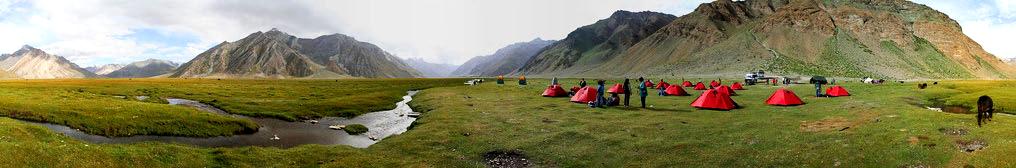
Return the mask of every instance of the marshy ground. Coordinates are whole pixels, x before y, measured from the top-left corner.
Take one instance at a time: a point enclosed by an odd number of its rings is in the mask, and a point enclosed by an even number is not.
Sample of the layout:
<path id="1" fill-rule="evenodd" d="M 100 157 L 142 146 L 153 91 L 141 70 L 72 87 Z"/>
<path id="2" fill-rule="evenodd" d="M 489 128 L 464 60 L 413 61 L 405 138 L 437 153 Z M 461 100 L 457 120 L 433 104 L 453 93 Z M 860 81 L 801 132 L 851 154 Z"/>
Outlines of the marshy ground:
<path id="1" fill-rule="evenodd" d="M 1016 109 L 1016 93 L 1009 81 L 944 81 L 919 90 L 916 83 L 875 85 L 843 83 L 853 96 L 834 98 L 814 98 L 812 85 L 797 85 L 789 87 L 808 104 L 790 107 L 767 106 L 763 102 L 778 86 L 749 86 L 732 98 L 743 107 L 730 111 L 699 110 L 688 106 L 701 91 L 687 90 L 694 96 L 680 97 L 649 96 L 649 109 L 627 108 L 590 109 L 587 105 L 568 102 L 567 98 L 539 97 L 549 80 L 529 80 L 529 86 L 483 84 L 479 86 L 460 86 L 464 79 L 263 81 L 257 80 L 136 80 L 60 80 L 0 81 L 0 139 L 0 153 L 8 154 L 0 162 L 14 167 L 319 167 L 480 167 L 499 164 L 544 167 L 826 167 L 887 167 L 903 166 L 960 167 L 1014 167 L 1016 163 L 1008 154 L 1016 152 L 1016 118 L 1010 115 L 996 115 L 994 121 L 977 128 L 974 115 L 939 112 L 927 109 L 924 105 L 972 106 L 979 95 L 990 95 L 1001 109 Z M 135 100 L 136 96 L 185 98 L 209 103 L 235 114 L 293 120 L 316 117 L 354 115 L 391 108 L 407 90 L 422 90 L 410 104 L 421 116 L 408 132 L 390 137 L 366 149 L 343 146 L 306 145 L 286 149 L 258 147 L 208 148 L 153 142 L 130 144 L 92 144 L 73 139 L 16 119 L 50 122 L 78 128 L 90 133 L 110 136 L 149 135 L 214 136 L 235 134 L 257 126 L 248 121 L 207 114 L 190 108 L 167 105 L 159 99 Z M 573 80 L 562 80 L 566 89 L 578 83 Z"/>

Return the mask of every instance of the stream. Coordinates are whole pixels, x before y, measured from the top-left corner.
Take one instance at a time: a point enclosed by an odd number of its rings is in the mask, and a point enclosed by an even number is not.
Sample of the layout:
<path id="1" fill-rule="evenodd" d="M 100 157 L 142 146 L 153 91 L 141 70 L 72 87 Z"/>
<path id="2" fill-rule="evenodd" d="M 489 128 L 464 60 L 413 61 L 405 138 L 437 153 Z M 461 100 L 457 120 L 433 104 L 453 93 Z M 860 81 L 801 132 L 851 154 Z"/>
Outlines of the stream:
<path id="1" fill-rule="evenodd" d="M 210 105 L 187 99 L 166 99 L 171 104 L 192 107 L 204 111 L 239 118 L 248 119 L 257 123 L 260 127 L 256 133 L 206 138 L 167 136 L 154 136 L 150 135 L 123 137 L 109 137 L 88 134 L 66 126 L 46 123 L 28 122 L 47 127 L 51 130 L 73 138 L 92 143 L 111 144 L 133 143 L 151 141 L 186 144 L 204 147 L 238 147 L 251 146 L 287 148 L 307 144 L 335 145 L 339 144 L 352 146 L 358 148 L 365 148 L 389 136 L 400 134 L 407 131 L 409 126 L 417 119 L 411 116 L 419 116 L 407 104 L 418 91 L 409 91 L 402 101 L 398 102 L 395 109 L 368 113 L 352 118 L 328 117 L 317 119 L 318 123 L 302 122 L 291 122 L 268 118 L 256 118 L 239 115 L 231 114 Z M 349 125 L 352 124 L 361 124 L 369 128 L 369 132 L 359 135 L 350 135 L 343 131 L 330 129 L 329 126 L 336 125 Z"/>

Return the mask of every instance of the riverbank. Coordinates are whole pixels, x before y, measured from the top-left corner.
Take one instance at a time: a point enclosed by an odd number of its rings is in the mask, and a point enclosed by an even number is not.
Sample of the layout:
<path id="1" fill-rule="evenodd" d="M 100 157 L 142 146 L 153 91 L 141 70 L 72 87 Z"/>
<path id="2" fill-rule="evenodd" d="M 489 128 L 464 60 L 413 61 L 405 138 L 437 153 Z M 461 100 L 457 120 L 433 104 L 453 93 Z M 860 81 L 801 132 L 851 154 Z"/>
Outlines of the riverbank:
<path id="1" fill-rule="evenodd" d="M 230 113 L 259 118 L 273 118 L 289 121 L 327 117 L 354 117 L 369 112 L 386 110 L 395 108 L 394 102 L 400 101 L 407 91 L 429 88 L 461 85 L 461 79 L 395 79 L 373 80 L 226 80 L 204 79 L 69 79 L 65 80 L 13 80 L 0 82 L 0 116 L 32 121 L 57 124 L 80 130 L 88 134 L 117 137 L 143 135 L 202 137 L 226 136 L 253 132 L 259 128 L 253 121 L 203 112 L 192 108 L 167 104 L 165 98 L 184 98 L 212 105 Z M 143 96 L 148 98 L 137 99 Z"/>

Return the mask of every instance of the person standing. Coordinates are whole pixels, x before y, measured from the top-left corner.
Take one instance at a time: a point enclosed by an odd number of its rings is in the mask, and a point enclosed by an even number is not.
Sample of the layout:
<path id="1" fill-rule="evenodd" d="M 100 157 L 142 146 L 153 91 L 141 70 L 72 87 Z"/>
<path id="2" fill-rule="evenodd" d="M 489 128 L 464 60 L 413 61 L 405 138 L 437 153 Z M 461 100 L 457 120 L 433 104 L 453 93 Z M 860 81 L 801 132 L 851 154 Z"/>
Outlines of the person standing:
<path id="1" fill-rule="evenodd" d="M 603 107 L 606 103 L 606 101 L 604 97 L 605 96 L 604 91 L 605 93 L 605 81 L 603 80 L 598 80 L 597 83 L 598 87 L 597 88 L 596 107 Z"/>
<path id="2" fill-rule="evenodd" d="M 818 82 L 816 82 L 815 85 L 816 97 L 822 97 L 822 84 Z"/>
<path id="3" fill-rule="evenodd" d="M 581 88 L 585 88 L 587 85 L 587 83 L 585 79 L 583 78 L 581 78 L 579 83 L 579 87 Z"/>
<path id="4" fill-rule="evenodd" d="M 551 85 L 558 85 L 558 80 L 555 76 L 553 79 L 552 77 Z"/>
<path id="5" fill-rule="evenodd" d="M 639 88 L 640 94 L 640 98 L 641 106 L 642 108 L 646 108 L 646 97 L 648 96 L 648 92 L 646 84 L 644 84 L 644 78 L 642 77 L 641 76 L 638 80 L 640 84 L 638 88 Z"/>
<path id="6" fill-rule="evenodd" d="M 630 96 L 631 92 L 630 82 L 628 78 L 627 77 L 624 81 L 623 86 L 624 91 L 623 92 L 624 96 L 624 100 L 623 103 L 624 107 L 629 107 Z"/>
<path id="7" fill-rule="evenodd" d="M 666 94 L 665 89 L 666 89 L 663 84 L 665 83 L 662 78 L 659 83 L 655 84 L 658 86 L 656 86 L 658 90 L 658 95 L 661 96 L 666 96 Z"/>

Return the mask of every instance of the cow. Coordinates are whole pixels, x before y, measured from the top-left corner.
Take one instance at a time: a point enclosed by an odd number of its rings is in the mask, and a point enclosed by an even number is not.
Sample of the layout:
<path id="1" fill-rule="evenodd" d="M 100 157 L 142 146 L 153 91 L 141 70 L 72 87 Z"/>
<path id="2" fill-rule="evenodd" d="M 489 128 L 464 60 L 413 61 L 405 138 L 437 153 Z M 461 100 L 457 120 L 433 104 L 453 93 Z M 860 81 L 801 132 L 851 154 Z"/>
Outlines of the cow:
<path id="1" fill-rule="evenodd" d="M 983 123 L 987 123 L 987 121 L 991 121 L 991 119 L 995 110 L 993 106 L 993 102 L 992 100 L 989 96 L 985 95 L 979 98 L 977 104 L 978 104 L 977 113 L 977 118 L 978 126 L 981 127 Z"/>

